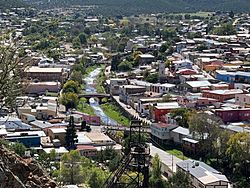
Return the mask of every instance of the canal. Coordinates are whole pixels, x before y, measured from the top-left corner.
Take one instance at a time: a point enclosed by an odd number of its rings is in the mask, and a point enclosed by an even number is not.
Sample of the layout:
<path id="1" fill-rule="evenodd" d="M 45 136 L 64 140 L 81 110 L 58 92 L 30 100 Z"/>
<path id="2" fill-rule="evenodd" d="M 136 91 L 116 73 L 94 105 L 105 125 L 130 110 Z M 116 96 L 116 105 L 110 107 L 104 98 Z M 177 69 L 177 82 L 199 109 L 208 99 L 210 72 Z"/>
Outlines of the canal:
<path id="1" fill-rule="evenodd" d="M 93 109 L 96 115 L 100 117 L 102 122 L 107 125 L 115 125 L 119 124 L 117 122 L 106 115 L 100 106 L 99 101 L 97 99 L 91 98 L 89 102 L 90 102 L 90 105 Z M 88 74 L 88 76 L 84 79 L 85 85 L 85 93 L 89 94 L 96 93 L 97 93 L 96 89 L 96 85 L 95 83 L 96 79 L 101 72 L 101 68 L 97 68 Z"/>

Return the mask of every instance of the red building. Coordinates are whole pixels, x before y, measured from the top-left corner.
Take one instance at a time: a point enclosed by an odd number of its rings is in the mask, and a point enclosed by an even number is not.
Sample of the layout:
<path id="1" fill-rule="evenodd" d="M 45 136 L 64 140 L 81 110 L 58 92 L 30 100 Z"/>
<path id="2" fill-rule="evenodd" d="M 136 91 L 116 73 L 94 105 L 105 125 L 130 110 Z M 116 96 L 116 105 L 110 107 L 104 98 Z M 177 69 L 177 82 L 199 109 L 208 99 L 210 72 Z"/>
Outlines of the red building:
<path id="1" fill-rule="evenodd" d="M 166 118 L 165 115 L 169 113 L 174 109 L 180 108 L 179 104 L 176 102 L 169 102 L 165 103 L 160 103 L 152 104 L 151 107 L 151 117 L 157 122 L 164 122 L 164 123 L 166 122 Z"/>
<path id="2" fill-rule="evenodd" d="M 240 89 L 233 89 L 229 90 L 214 90 L 210 91 L 210 90 L 203 91 L 202 96 L 208 98 L 216 99 L 221 102 L 225 102 L 223 101 L 235 98 L 236 93 L 237 94 L 241 94 L 244 92 Z"/>
<path id="3" fill-rule="evenodd" d="M 250 119 L 250 108 L 244 108 L 240 109 L 217 109 L 215 110 L 215 114 L 221 118 L 225 123 L 232 122 L 249 121 Z"/>

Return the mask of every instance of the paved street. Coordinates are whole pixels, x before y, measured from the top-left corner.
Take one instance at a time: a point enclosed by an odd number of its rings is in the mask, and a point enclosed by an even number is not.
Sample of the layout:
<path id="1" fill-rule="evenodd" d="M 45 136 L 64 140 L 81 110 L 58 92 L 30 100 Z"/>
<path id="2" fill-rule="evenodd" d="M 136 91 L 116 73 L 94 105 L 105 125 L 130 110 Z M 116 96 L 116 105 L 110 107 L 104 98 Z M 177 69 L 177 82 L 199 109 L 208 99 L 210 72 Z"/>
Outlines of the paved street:
<path id="1" fill-rule="evenodd" d="M 176 163 L 182 161 L 182 160 L 162 150 L 156 147 L 151 144 L 150 145 L 150 154 L 153 158 L 156 154 L 158 154 L 160 159 L 162 163 L 166 165 L 168 168 L 174 172 L 176 172 Z"/>

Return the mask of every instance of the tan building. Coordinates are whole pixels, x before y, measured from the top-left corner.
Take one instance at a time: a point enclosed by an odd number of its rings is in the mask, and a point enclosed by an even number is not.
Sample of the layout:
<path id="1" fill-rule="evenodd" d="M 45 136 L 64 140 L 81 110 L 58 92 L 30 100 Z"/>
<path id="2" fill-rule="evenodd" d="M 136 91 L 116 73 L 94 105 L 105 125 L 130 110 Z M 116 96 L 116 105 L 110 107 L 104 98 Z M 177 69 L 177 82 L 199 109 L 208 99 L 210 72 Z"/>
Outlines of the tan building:
<path id="1" fill-rule="evenodd" d="M 65 143 L 66 132 L 66 128 L 49 128 L 48 131 L 48 136 L 49 136 L 51 140 L 57 139 L 60 140 L 61 144 L 64 145 Z"/>
<path id="2" fill-rule="evenodd" d="M 60 82 L 32 82 L 31 84 L 30 82 L 25 90 L 25 93 L 30 94 L 45 94 L 47 92 L 51 92 L 58 93 L 60 90 L 61 86 Z"/>
<path id="3" fill-rule="evenodd" d="M 63 68 L 41 68 L 37 66 L 31 66 L 33 67 L 29 67 L 24 73 L 24 78 L 41 81 L 42 82 L 57 81 L 63 83 L 67 76 L 68 75 L 64 72 Z"/>
<path id="4" fill-rule="evenodd" d="M 90 139 L 94 146 L 109 146 L 117 144 L 114 142 L 116 141 L 114 141 L 106 135 L 103 133 L 95 132 L 92 132 L 84 134 Z"/>

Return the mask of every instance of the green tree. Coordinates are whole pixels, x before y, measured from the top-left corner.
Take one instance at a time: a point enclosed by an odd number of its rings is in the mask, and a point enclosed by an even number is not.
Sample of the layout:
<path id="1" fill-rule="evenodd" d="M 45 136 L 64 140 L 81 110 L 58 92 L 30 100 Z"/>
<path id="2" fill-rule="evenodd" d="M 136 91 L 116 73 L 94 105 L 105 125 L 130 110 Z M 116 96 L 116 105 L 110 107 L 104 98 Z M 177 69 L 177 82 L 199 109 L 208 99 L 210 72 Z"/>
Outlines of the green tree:
<path id="1" fill-rule="evenodd" d="M 208 114 L 203 112 L 201 113 L 193 113 L 189 116 L 188 125 L 189 123 L 189 128 L 194 138 L 200 141 L 200 153 L 201 157 L 205 160 L 210 158 L 215 155 L 215 145 L 220 131 L 220 127 L 219 127 L 222 123 L 221 119 L 213 115 Z"/>
<path id="2" fill-rule="evenodd" d="M 189 126 L 188 122 L 189 118 L 191 112 L 186 108 L 178 108 L 180 109 L 175 109 L 171 111 L 171 118 L 175 119 L 179 126 L 188 128 Z"/>
<path id="3" fill-rule="evenodd" d="M 71 75 L 70 78 L 72 80 L 80 84 L 83 84 L 83 76 L 82 72 L 74 70 Z"/>
<path id="4" fill-rule="evenodd" d="M 160 187 L 162 188 L 166 187 L 166 183 L 163 179 L 162 177 L 161 166 L 161 162 L 158 154 L 157 154 L 153 157 L 152 162 L 152 170 L 150 176 L 150 180 L 149 178 L 150 185 L 152 188 L 156 188 Z"/>
<path id="5" fill-rule="evenodd" d="M 23 155 L 24 157 L 25 152 L 27 149 L 22 143 L 16 142 L 12 142 L 14 143 L 10 143 L 10 149 L 12 150 L 17 154 L 22 157 Z"/>
<path id="6" fill-rule="evenodd" d="M 73 150 L 68 153 L 65 153 L 61 158 L 61 169 L 60 175 L 61 173 L 61 179 L 64 183 L 77 184 L 84 182 L 84 178 L 82 177 L 81 170 L 81 161 L 82 159 L 78 151 L 74 150 Z"/>
<path id="7" fill-rule="evenodd" d="M 68 127 L 67 125 L 65 140 L 65 146 L 70 149 L 75 149 L 76 145 L 75 147 L 75 143 L 77 143 L 78 142 L 76 132 L 76 128 L 74 123 L 74 119 L 73 116 L 70 116 L 69 123 Z"/>
<path id="8" fill-rule="evenodd" d="M 163 95 L 163 100 L 164 102 L 168 102 L 172 101 L 172 95 L 168 93 L 168 94 Z"/>
<path id="9" fill-rule="evenodd" d="M 63 93 L 73 92 L 74 93 L 78 93 L 79 91 L 79 83 L 73 80 L 70 80 L 66 82 L 63 87 Z"/>
<path id="10" fill-rule="evenodd" d="M 23 85 L 21 85 L 20 76 L 21 71 L 20 68 L 19 64 L 22 59 L 20 59 L 15 56 L 16 52 L 16 50 L 14 47 L 10 47 L 6 48 L 2 47 L 0 49 L 0 110 L 5 107 L 9 108 L 10 110 L 14 110 L 16 107 L 16 100 L 15 102 L 16 97 L 20 95 L 22 93 Z M 24 68 L 28 65 L 26 64 L 25 63 L 23 68 Z"/>
<path id="11" fill-rule="evenodd" d="M 124 153 L 127 154 L 130 152 L 131 148 L 131 144 L 135 144 L 139 143 L 139 137 L 138 133 L 134 133 L 136 134 L 132 134 L 131 137 L 127 136 L 129 137 L 125 137 L 123 144 L 124 148 Z M 145 134 L 141 134 L 141 138 L 140 136 L 141 142 L 140 140 L 141 144 L 145 144 L 147 139 L 147 136 Z"/>
<path id="12" fill-rule="evenodd" d="M 79 35 L 78 34 L 79 40 L 81 44 L 82 45 L 87 43 L 87 38 L 85 34 L 83 33 L 81 33 Z"/>
<path id="13" fill-rule="evenodd" d="M 72 42 L 73 48 L 78 49 L 81 47 L 81 43 L 79 37 L 75 37 L 77 38 L 74 38 Z"/>
<path id="14" fill-rule="evenodd" d="M 214 33 L 212 34 L 223 35 L 232 35 L 236 34 L 236 30 L 232 24 L 233 23 L 224 23 L 226 24 L 222 24 L 220 27 L 214 28 L 212 32 Z"/>
<path id="15" fill-rule="evenodd" d="M 250 165 L 250 135 L 246 132 L 242 132 L 244 133 L 237 133 L 231 136 L 227 144 L 228 146 L 226 153 L 230 160 L 230 165 L 233 170 L 234 176 L 238 180 L 238 184 L 243 184 L 244 186 L 247 181 L 249 185 L 245 187 L 247 187 L 250 185 L 249 181 Z"/>
<path id="16" fill-rule="evenodd" d="M 139 64 L 140 55 L 142 55 L 142 52 L 140 51 L 135 51 L 134 53 L 133 51 L 132 57 L 134 62 L 133 65 L 135 67 L 137 67 Z"/>
<path id="17" fill-rule="evenodd" d="M 165 51 L 167 50 L 169 46 L 168 47 L 167 43 L 163 43 L 165 44 L 162 44 L 159 50 L 160 54 L 161 53 L 167 52 Z"/>
<path id="18" fill-rule="evenodd" d="M 176 39 L 177 38 L 177 34 L 175 30 L 171 28 L 167 28 L 169 29 L 164 29 L 162 32 L 162 36 L 163 40 L 168 41 L 172 41 Z"/>
<path id="19" fill-rule="evenodd" d="M 186 173 L 179 170 L 173 175 L 173 176 L 169 178 L 167 184 L 166 188 L 191 188 L 193 187 L 191 181 L 190 177 Z"/>
<path id="20" fill-rule="evenodd" d="M 71 108 L 76 108 L 78 103 L 78 95 L 76 93 L 70 92 L 66 92 L 68 93 L 63 93 L 61 97 L 60 96 L 60 100 L 61 104 L 65 105 L 65 106 L 67 110 Z"/>
<path id="21" fill-rule="evenodd" d="M 132 69 L 132 65 L 129 61 L 125 60 L 126 61 L 122 61 L 118 66 L 118 70 L 121 71 L 128 71 Z"/>
<path id="22" fill-rule="evenodd" d="M 153 83 L 157 83 L 159 80 L 159 74 L 157 73 L 152 73 L 150 74 L 144 79 L 148 82 Z"/>
<path id="23" fill-rule="evenodd" d="M 202 45 L 198 45 L 196 49 L 197 51 L 202 52 L 203 50 L 207 50 L 209 48 L 204 44 L 200 44 Z"/>
<path id="24" fill-rule="evenodd" d="M 89 181 L 88 181 L 90 188 L 98 188 L 103 186 L 105 181 L 107 178 L 107 174 L 102 170 L 97 168 L 93 168 L 91 172 L 91 175 Z"/>

